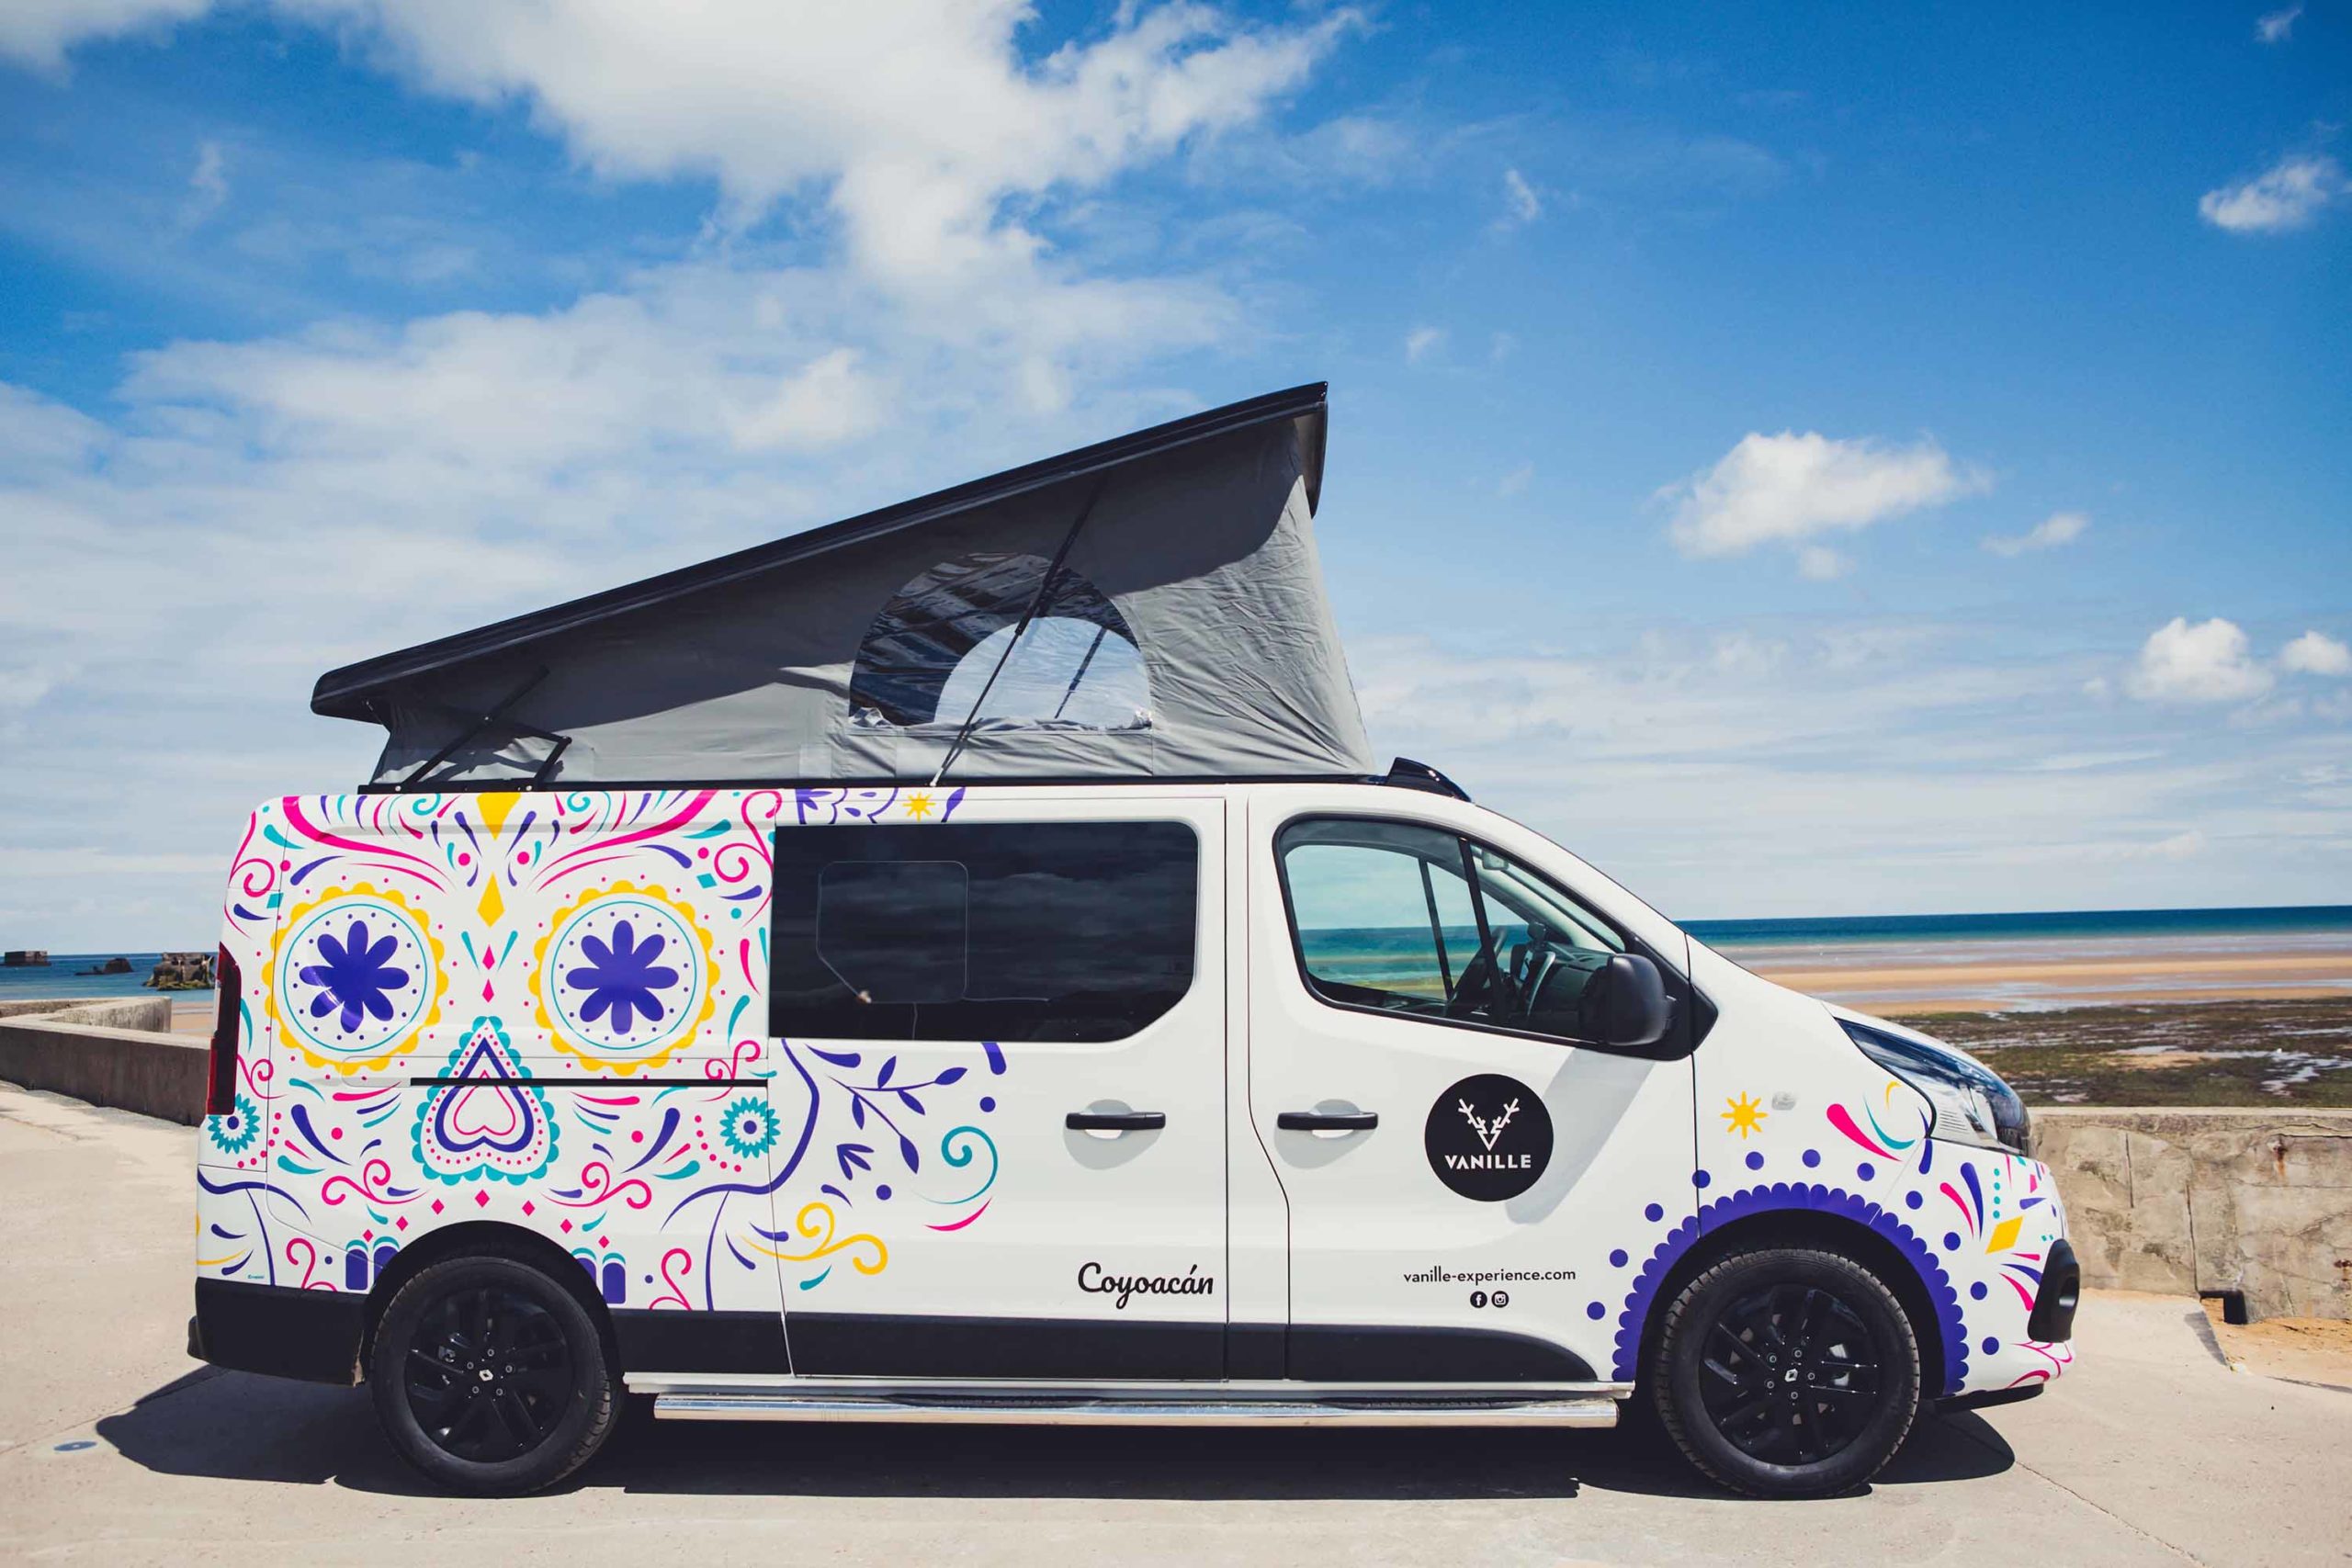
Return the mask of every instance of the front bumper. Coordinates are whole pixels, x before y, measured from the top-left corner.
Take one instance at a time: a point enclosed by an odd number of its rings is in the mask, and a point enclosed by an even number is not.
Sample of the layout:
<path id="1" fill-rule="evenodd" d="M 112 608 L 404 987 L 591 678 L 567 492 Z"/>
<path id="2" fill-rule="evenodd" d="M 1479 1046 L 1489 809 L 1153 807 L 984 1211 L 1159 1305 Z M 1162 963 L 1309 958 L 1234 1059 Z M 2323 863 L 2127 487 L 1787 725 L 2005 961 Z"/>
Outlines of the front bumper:
<path id="1" fill-rule="evenodd" d="M 2051 1244 L 2042 1275 L 2028 1321 L 2029 1338 L 2047 1345 L 2070 1341 L 2081 1287 L 2081 1271 L 2073 1247 L 2063 1236 Z"/>
<path id="2" fill-rule="evenodd" d="M 188 1354 L 221 1368 L 348 1386 L 360 1381 L 359 1357 L 366 1328 L 367 1298 L 356 1294 L 294 1289 L 204 1278 L 196 1280 L 196 1312 L 188 1326 Z"/>

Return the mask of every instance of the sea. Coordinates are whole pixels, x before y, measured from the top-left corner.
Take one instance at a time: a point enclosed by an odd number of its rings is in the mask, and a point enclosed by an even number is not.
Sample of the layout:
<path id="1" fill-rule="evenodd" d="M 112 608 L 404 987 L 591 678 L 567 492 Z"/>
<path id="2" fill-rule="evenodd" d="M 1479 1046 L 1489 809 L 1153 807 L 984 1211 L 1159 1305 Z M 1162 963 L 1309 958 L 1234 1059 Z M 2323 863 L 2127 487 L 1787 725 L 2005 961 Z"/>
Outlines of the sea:
<path id="1" fill-rule="evenodd" d="M 215 998 L 212 989 L 162 992 L 148 989 L 144 983 L 163 954 L 154 951 L 87 953 L 51 953 L 48 966 L 0 967 L 0 1000 L 37 998 L 106 998 L 167 996 L 175 1001 L 210 1004 Z M 129 960 L 132 970 L 128 974 L 96 976 L 82 974 L 119 957 Z M 174 950 L 185 952 L 209 951 L 209 946 Z"/>

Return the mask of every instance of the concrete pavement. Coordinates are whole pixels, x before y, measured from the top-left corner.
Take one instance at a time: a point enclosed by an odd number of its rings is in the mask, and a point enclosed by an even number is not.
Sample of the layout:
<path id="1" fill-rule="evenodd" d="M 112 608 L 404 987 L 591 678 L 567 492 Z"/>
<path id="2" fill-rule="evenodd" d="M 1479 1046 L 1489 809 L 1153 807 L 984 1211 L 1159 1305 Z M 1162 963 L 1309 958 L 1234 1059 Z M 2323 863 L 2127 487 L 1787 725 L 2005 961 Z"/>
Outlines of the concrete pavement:
<path id="1" fill-rule="evenodd" d="M 2352 1390 L 2231 1371 L 2192 1300 L 2095 1293 L 2083 1310 L 2080 1367 L 2044 1398 L 1973 1414 L 1930 1417 L 1867 1494 L 1810 1504 L 1759 1504 L 1720 1496 L 1617 1433 L 1102 1431 L 1078 1429 L 633 1423 L 571 1488 L 529 1500 L 470 1501 L 424 1492 L 380 1442 L 365 1393 L 202 1369 L 181 1353 L 189 1298 L 192 1130 L 3 1088 L 0 1094 L 0 1557 L 10 1561 L 398 1562 L 1292 1562 L 1309 1559 L 1456 1564 L 1756 1562 L 2312 1563 L 2352 1560 Z"/>

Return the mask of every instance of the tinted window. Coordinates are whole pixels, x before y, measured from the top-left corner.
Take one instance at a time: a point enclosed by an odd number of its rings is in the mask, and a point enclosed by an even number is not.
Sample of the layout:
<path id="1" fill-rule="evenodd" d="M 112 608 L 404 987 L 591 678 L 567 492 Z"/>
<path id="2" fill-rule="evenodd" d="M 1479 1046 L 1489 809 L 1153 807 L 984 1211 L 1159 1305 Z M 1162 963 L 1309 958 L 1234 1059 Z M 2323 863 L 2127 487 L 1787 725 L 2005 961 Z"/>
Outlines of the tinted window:
<path id="1" fill-rule="evenodd" d="M 775 835 L 775 909 L 771 962 L 770 1032 L 786 1037 L 1099 1042 L 1128 1036 L 1168 1011 L 1191 987 L 1197 916 L 1197 837 L 1187 824 L 1162 821 L 783 828 Z"/>
<path id="2" fill-rule="evenodd" d="M 1580 1038 L 1579 1008 L 1588 980 L 1626 941 L 1555 885 L 1505 854 L 1450 832 L 1419 825 L 1337 818 L 1303 819 L 1283 828 L 1276 846 L 1301 968 L 1310 989 L 1326 1002 L 1571 1040 Z"/>

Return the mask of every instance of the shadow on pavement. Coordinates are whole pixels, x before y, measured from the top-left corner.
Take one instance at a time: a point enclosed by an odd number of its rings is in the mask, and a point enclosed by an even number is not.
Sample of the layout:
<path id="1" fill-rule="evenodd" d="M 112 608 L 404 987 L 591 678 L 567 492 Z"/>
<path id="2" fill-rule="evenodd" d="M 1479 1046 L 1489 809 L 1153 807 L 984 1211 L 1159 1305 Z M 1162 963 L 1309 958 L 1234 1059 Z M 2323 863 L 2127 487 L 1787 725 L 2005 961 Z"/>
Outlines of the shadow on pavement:
<path id="1" fill-rule="evenodd" d="M 648 1494 L 1182 1500 L 1574 1498 L 1581 1486 L 1647 1495 L 1721 1499 L 1660 1440 L 1634 1432 L 1123 1428 L 658 1422 L 636 1401 L 606 1450 L 568 1487 Z M 220 1479 L 335 1485 L 373 1493 L 429 1495 L 432 1491 L 390 1452 L 379 1434 L 368 1392 L 203 1371 L 156 1390 L 129 1411 L 98 1422 L 97 1433 L 130 1461 L 156 1472 Z M 1978 1416 L 1924 1414 L 1906 1448 L 1877 1480 L 1878 1487 L 1960 1481 L 1998 1473 L 2014 1461 L 2007 1445 Z"/>

